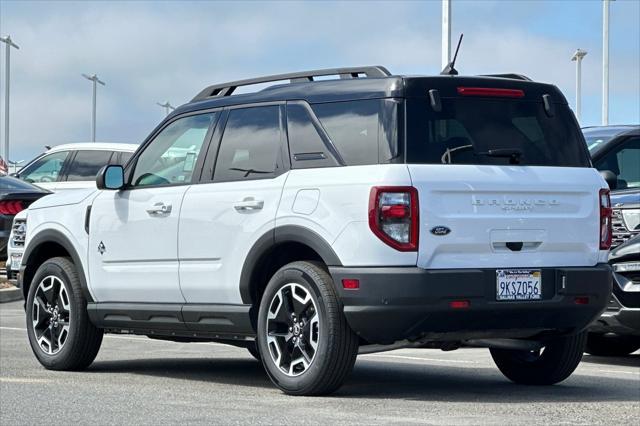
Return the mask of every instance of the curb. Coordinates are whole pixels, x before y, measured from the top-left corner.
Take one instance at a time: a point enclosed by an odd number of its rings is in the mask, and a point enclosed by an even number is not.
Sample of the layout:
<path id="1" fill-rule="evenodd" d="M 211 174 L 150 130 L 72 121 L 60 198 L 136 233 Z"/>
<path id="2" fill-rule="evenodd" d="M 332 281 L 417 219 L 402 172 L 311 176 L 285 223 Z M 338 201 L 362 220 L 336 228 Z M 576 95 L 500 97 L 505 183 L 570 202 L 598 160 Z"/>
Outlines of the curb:
<path id="1" fill-rule="evenodd" d="M 0 289 L 0 303 L 10 302 L 19 300 L 23 299 L 22 289 L 15 287 L 10 287 L 12 288 Z"/>

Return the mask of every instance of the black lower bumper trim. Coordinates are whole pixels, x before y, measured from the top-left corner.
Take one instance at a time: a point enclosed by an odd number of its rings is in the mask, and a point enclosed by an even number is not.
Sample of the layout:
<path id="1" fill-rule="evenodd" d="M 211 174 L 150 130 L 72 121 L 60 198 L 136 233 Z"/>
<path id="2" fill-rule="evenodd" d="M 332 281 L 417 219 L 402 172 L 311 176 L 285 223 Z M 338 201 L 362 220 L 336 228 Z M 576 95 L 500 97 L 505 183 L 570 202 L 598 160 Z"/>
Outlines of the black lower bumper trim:
<path id="1" fill-rule="evenodd" d="M 610 267 L 605 264 L 590 267 L 542 268 L 542 299 L 534 301 L 496 301 L 496 269 L 427 270 L 415 267 L 356 268 L 340 267 L 329 268 L 344 306 L 344 313 L 351 328 L 369 343 L 387 343 L 403 339 L 465 340 L 470 338 L 513 337 L 528 337 L 547 331 L 573 332 L 583 329 L 604 310 L 611 293 L 612 280 Z M 359 290 L 347 290 L 342 288 L 341 281 L 346 278 L 360 280 Z M 469 301 L 469 306 L 461 309 L 451 308 L 450 303 L 457 300 Z M 576 297 L 589 299 L 587 304 L 576 304 Z"/>

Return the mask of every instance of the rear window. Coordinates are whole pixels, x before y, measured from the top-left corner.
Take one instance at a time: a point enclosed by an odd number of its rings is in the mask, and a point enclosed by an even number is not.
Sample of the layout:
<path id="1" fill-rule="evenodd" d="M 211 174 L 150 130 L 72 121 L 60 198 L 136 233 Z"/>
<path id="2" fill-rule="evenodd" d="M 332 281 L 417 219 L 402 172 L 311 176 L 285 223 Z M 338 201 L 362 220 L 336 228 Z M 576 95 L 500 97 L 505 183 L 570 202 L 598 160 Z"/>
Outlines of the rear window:
<path id="1" fill-rule="evenodd" d="M 512 100 L 474 99 L 442 99 L 442 112 L 434 112 L 427 99 L 407 99 L 406 108 L 407 132 L 406 157 L 408 163 L 499 165 L 517 164 L 525 165 L 591 167 L 585 143 L 570 111 L 566 105 L 556 105 L 553 118 L 546 115 L 542 102 Z"/>

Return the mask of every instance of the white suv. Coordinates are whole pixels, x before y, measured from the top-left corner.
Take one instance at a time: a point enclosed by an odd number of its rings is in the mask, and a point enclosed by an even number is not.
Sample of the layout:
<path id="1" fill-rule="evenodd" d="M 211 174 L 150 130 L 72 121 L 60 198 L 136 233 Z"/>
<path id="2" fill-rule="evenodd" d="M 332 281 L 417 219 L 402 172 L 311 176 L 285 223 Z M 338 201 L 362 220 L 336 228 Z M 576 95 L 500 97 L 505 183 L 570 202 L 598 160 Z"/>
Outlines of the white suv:
<path id="1" fill-rule="evenodd" d="M 36 357 L 47 369 L 80 370 L 93 362 L 105 333 L 132 333 L 174 341 L 214 341 L 246 347 L 261 361 L 275 385 L 291 395 L 326 394 L 338 388 L 352 370 L 357 354 L 406 347 L 453 349 L 468 346 L 489 348 L 498 368 L 512 381 L 529 384 L 554 384 L 569 377 L 581 359 L 587 325 L 603 311 L 611 292 L 611 272 L 606 260 L 611 238 L 611 214 L 607 185 L 591 164 L 585 142 L 565 99 L 556 87 L 513 75 L 476 77 L 393 77 L 383 66 L 294 73 L 211 86 L 171 114 L 150 135 L 126 167 L 108 166 L 97 175 L 98 191 L 79 191 L 45 197 L 32 205 L 27 224 L 26 247 L 20 275 L 26 301 L 29 340 Z M 285 81 L 258 92 L 234 95 L 236 87 L 273 81 Z M 317 76 L 338 75 L 339 79 L 313 81 Z"/>

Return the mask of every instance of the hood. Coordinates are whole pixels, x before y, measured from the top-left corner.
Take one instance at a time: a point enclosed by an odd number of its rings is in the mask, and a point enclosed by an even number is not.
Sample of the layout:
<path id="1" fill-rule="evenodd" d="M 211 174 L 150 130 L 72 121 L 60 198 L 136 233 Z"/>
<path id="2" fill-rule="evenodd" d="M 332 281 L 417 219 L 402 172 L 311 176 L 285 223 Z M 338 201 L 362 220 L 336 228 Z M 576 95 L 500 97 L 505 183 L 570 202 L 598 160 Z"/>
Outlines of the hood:
<path id="1" fill-rule="evenodd" d="M 52 194 L 42 198 L 31 204 L 29 208 L 32 210 L 44 208 L 61 206 L 77 204 L 83 201 L 91 195 L 97 192 L 97 188 L 89 188 L 85 189 L 77 189 L 68 191 L 64 191 Z"/>
<path id="2" fill-rule="evenodd" d="M 636 208 L 640 207 L 640 188 L 638 189 L 619 191 L 612 191 L 610 195 L 611 203 L 614 208 Z"/>
<path id="3" fill-rule="evenodd" d="M 634 237 L 628 240 L 611 251 L 609 258 L 609 263 L 613 264 L 615 263 L 627 261 L 636 261 L 640 260 L 640 233 Z"/>

